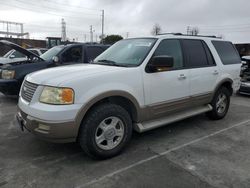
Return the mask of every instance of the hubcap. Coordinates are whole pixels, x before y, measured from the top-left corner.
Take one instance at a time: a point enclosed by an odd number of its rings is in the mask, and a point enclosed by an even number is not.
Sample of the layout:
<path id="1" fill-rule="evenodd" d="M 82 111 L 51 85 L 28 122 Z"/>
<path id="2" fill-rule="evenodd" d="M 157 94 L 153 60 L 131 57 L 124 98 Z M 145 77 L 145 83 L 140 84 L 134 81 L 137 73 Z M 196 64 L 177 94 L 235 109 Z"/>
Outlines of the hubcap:
<path id="1" fill-rule="evenodd" d="M 98 147 L 104 150 L 110 150 L 114 148 L 119 145 L 122 140 L 124 136 L 124 124 L 120 118 L 116 117 L 109 117 L 105 119 L 98 125 L 98 126 L 96 130 L 95 137 L 95 141 Z"/>
<path id="2" fill-rule="evenodd" d="M 216 109 L 218 113 L 223 114 L 225 111 L 227 107 L 227 101 L 228 103 L 226 95 L 222 93 L 218 96 L 218 98 L 216 104 Z"/>

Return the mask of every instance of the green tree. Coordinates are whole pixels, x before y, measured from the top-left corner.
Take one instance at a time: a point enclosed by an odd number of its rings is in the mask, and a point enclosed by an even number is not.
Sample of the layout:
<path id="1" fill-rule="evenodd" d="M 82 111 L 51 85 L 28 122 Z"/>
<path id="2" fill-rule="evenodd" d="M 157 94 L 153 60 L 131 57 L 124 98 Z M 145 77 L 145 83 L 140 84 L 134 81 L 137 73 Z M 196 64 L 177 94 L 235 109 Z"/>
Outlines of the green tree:
<path id="1" fill-rule="evenodd" d="M 101 39 L 101 43 L 106 44 L 113 44 L 117 42 L 118 41 L 123 39 L 123 37 L 119 35 L 108 35 L 104 38 L 103 39 L 102 41 Z"/>

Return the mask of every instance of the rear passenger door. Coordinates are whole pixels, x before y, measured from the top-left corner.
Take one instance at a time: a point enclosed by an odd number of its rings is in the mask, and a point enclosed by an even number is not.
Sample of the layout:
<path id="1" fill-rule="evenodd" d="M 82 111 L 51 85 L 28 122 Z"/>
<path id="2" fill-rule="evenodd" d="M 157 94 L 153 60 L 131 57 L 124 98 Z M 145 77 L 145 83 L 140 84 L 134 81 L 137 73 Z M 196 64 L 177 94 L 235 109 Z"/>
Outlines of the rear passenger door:
<path id="1" fill-rule="evenodd" d="M 190 96 L 197 100 L 197 102 L 204 103 L 209 102 L 211 95 L 214 90 L 216 84 L 216 80 L 217 80 L 220 73 L 218 67 L 217 67 L 213 57 L 206 43 L 202 40 L 188 39 L 183 39 L 182 42 L 184 50 L 185 58 L 185 67 L 189 70 L 190 88 Z"/>

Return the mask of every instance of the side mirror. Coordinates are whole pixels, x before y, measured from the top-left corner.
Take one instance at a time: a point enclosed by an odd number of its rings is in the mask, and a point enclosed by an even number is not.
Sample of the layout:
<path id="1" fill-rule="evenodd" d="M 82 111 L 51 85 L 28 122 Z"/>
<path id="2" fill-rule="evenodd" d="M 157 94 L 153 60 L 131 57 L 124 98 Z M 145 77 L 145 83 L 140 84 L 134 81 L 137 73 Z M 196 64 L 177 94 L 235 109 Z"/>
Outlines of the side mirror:
<path id="1" fill-rule="evenodd" d="M 60 63 L 59 62 L 59 57 L 58 56 L 54 56 L 53 58 L 52 56 L 52 61 L 56 64 Z"/>
<path id="2" fill-rule="evenodd" d="M 166 71 L 173 67 L 174 65 L 174 58 L 170 56 L 155 56 L 151 59 L 151 63 L 148 66 L 148 71 L 151 72 L 159 72 Z"/>
<path id="3" fill-rule="evenodd" d="M 8 57 L 11 59 L 15 58 L 15 54 L 14 56 L 13 54 Z"/>

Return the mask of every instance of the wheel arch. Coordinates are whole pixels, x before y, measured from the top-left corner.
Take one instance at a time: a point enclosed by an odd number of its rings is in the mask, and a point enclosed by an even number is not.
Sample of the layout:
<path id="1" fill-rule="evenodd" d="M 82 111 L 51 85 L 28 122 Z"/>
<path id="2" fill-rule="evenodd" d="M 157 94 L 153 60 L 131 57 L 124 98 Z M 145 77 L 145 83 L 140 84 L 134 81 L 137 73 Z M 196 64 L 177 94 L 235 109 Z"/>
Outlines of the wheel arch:
<path id="1" fill-rule="evenodd" d="M 213 98 L 215 94 L 218 90 L 219 89 L 222 87 L 226 87 L 229 91 L 231 96 L 233 93 L 233 80 L 229 78 L 224 78 L 226 79 L 221 80 L 217 85 L 214 91 L 213 96 Z"/>
<path id="2" fill-rule="evenodd" d="M 138 102 L 135 97 L 128 93 L 129 92 L 121 91 L 109 91 L 111 92 L 106 92 L 95 96 L 85 104 L 83 106 L 79 111 L 76 118 L 77 125 L 79 126 L 78 128 L 78 130 L 82 122 L 89 112 L 96 106 L 102 103 L 106 103 L 108 102 L 120 105 L 121 106 L 125 109 L 127 110 L 131 117 L 133 122 L 137 122 L 139 115 L 140 107 Z"/>

